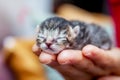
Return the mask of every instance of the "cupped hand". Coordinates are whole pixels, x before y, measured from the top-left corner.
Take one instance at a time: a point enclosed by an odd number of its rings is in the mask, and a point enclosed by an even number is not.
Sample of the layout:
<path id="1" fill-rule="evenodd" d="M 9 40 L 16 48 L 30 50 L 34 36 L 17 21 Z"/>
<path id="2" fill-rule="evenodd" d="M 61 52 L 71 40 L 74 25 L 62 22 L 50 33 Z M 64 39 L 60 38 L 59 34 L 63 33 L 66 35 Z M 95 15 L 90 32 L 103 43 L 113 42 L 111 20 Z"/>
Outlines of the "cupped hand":
<path id="1" fill-rule="evenodd" d="M 84 47 L 82 51 L 83 55 L 90 60 L 97 66 L 103 70 L 108 71 L 112 74 L 120 76 L 120 49 L 118 48 L 113 48 L 110 50 L 104 50 L 96 47 L 92 45 L 88 45 Z"/>
<path id="2" fill-rule="evenodd" d="M 62 52 L 57 55 L 53 55 L 43 52 L 35 45 L 33 47 L 33 51 L 38 57 L 39 55 L 39 59 L 41 63 L 46 64 L 52 67 L 57 70 L 63 75 L 66 80 L 91 80 L 92 78 L 92 76 L 85 72 L 77 70 L 79 69 L 77 68 L 76 68 L 72 65 L 71 64 L 79 62 L 79 61 L 82 57 L 81 56 L 81 51 L 78 51 L 76 52 L 80 54 L 77 54 L 73 51 L 71 49 L 70 53 L 68 50 L 66 50 Z M 73 59 L 75 58 L 75 60 L 71 60 Z M 74 54 L 71 54 L 72 53 Z M 77 56 L 74 56 L 75 55 Z"/>
<path id="3" fill-rule="evenodd" d="M 83 53 L 79 50 L 65 50 L 60 53 L 57 55 L 53 55 L 43 52 L 35 45 L 33 47 L 33 52 L 37 53 L 35 54 L 38 55 L 41 63 L 46 64 L 47 64 L 52 67 L 58 70 L 66 79 L 67 80 L 92 80 L 94 78 L 101 76 L 105 76 L 109 74 L 110 74 L 109 70 L 106 70 L 106 71 L 102 69 L 98 66 L 95 65 L 93 61 L 88 59 L 88 56 L 87 58 L 83 56 Z"/>

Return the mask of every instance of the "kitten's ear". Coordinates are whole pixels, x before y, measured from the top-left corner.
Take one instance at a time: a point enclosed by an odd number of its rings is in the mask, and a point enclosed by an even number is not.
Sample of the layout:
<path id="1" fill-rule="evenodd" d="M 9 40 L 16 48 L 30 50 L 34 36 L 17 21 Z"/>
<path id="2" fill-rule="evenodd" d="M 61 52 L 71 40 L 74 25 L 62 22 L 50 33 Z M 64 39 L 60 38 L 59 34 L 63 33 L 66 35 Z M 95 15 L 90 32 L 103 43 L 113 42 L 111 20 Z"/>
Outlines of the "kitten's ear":
<path id="1" fill-rule="evenodd" d="M 79 34 L 80 28 L 79 26 L 75 26 L 73 29 L 71 26 L 68 26 L 68 29 L 70 36 L 74 38 Z"/>
<path id="2" fill-rule="evenodd" d="M 74 27 L 73 30 L 76 36 L 79 34 L 80 30 L 80 25 L 79 27 L 78 25 Z"/>

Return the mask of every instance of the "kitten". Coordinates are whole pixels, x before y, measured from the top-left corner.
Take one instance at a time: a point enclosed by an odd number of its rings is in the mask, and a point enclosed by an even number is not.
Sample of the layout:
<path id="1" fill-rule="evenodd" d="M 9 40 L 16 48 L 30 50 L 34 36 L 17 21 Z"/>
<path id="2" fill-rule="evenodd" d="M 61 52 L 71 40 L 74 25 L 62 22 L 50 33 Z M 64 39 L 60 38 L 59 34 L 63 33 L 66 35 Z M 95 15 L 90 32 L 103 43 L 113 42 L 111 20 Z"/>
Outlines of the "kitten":
<path id="1" fill-rule="evenodd" d="M 37 41 L 37 46 L 41 48 L 44 52 L 53 54 L 57 54 L 63 50 L 66 49 L 76 49 L 80 50 L 85 46 L 88 44 L 91 44 L 103 49 L 110 49 L 111 47 L 111 41 L 107 33 L 104 29 L 95 24 L 87 24 L 83 22 L 77 21 L 69 21 L 59 17 L 54 17 L 50 18 L 46 20 L 39 25 L 37 27 L 38 33 L 37 31 L 37 36 L 36 43 Z"/>

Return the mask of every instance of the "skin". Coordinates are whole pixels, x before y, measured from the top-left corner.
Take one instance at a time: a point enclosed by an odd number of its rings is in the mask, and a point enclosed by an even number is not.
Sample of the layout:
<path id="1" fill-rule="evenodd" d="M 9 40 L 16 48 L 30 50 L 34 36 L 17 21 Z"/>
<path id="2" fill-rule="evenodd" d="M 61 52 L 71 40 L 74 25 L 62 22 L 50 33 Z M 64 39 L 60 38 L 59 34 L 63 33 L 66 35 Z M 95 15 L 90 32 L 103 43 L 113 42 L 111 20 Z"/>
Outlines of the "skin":
<path id="1" fill-rule="evenodd" d="M 83 48 L 82 51 L 78 50 L 65 50 L 60 53 L 57 55 L 51 55 L 40 51 L 40 50 L 35 44 L 33 47 L 33 52 L 35 52 L 39 57 L 40 62 L 44 64 L 47 64 L 58 70 L 66 79 L 67 80 L 91 80 L 96 77 L 97 77 L 97 80 L 119 80 L 120 78 L 120 68 L 119 70 L 120 64 L 120 50 L 118 48 L 114 48 L 110 50 L 106 51 L 96 47 L 92 45 L 88 45 Z M 113 74 L 115 75 L 112 75 Z"/>
<path id="2" fill-rule="evenodd" d="M 66 51 L 66 50 L 62 52 L 58 55 L 52 55 L 47 53 L 41 52 L 41 51 L 35 44 L 33 47 L 33 52 L 37 53 L 35 54 L 39 56 L 39 59 L 41 63 L 46 64 L 56 69 L 64 76 L 66 80 L 81 80 L 79 79 L 84 80 L 91 80 L 92 76 L 91 78 L 91 75 L 87 74 L 86 72 L 80 71 L 78 69 L 71 65 L 72 63 L 76 62 L 77 63 L 82 57 L 81 56 L 77 58 L 76 59 L 75 61 L 73 60 L 74 61 L 68 64 L 66 61 L 70 61 L 66 59 L 69 59 L 70 56 L 72 59 L 72 55 L 74 59 L 75 55 L 74 57 L 72 54 L 69 56 L 67 56 L 67 55 L 69 51 Z M 76 52 L 81 54 L 79 55 L 83 55 L 81 53 L 81 51 Z M 75 54 L 77 56 L 80 54 Z M 64 57 L 62 59 L 62 56 L 66 56 Z"/>
<path id="3" fill-rule="evenodd" d="M 119 69 L 120 65 L 120 49 L 118 48 L 113 48 L 110 50 L 106 51 L 98 48 L 92 45 L 87 45 L 89 46 L 84 47 L 82 51 L 84 56 L 86 57 L 96 64 L 96 66 L 97 66 L 102 69 L 106 71 L 107 72 L 108 71 L 112 73 L 114 75 L 110 75 L 104 76 L 99 78 L 98 80 L 120 80 L 120 67 Z"/>

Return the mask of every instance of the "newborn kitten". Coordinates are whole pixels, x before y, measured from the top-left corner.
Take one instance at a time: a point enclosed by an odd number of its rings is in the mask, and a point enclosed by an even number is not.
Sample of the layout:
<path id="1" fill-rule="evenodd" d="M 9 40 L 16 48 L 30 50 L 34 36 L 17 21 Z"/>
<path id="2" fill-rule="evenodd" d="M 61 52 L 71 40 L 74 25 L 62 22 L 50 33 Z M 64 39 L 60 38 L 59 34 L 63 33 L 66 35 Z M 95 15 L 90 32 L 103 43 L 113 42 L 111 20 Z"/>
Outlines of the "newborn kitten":
<path id="1" fill-rule="evenodd" d="M 108 35 L 105 31 L 105 30 L 98 26 L 99 25 L 91 24 L 87 24 L 83 22 L 77 21 L 69 21 L 59 17 L 54 17 L 50 18 L 41 23 L 42 24 L 37 26 L 38 33 L 37 31 L 37 36 L 36 43 L 37 41 L 37 46 L 41 48 L 44 52 L 53 54 L 57 54 L 63 50 L 66 49 L 76 49 L 81 50 L 82 48 L 88 44 L 91 44 L 103 49 L 110 49 L 111 47 L 111 41 Z"/>

